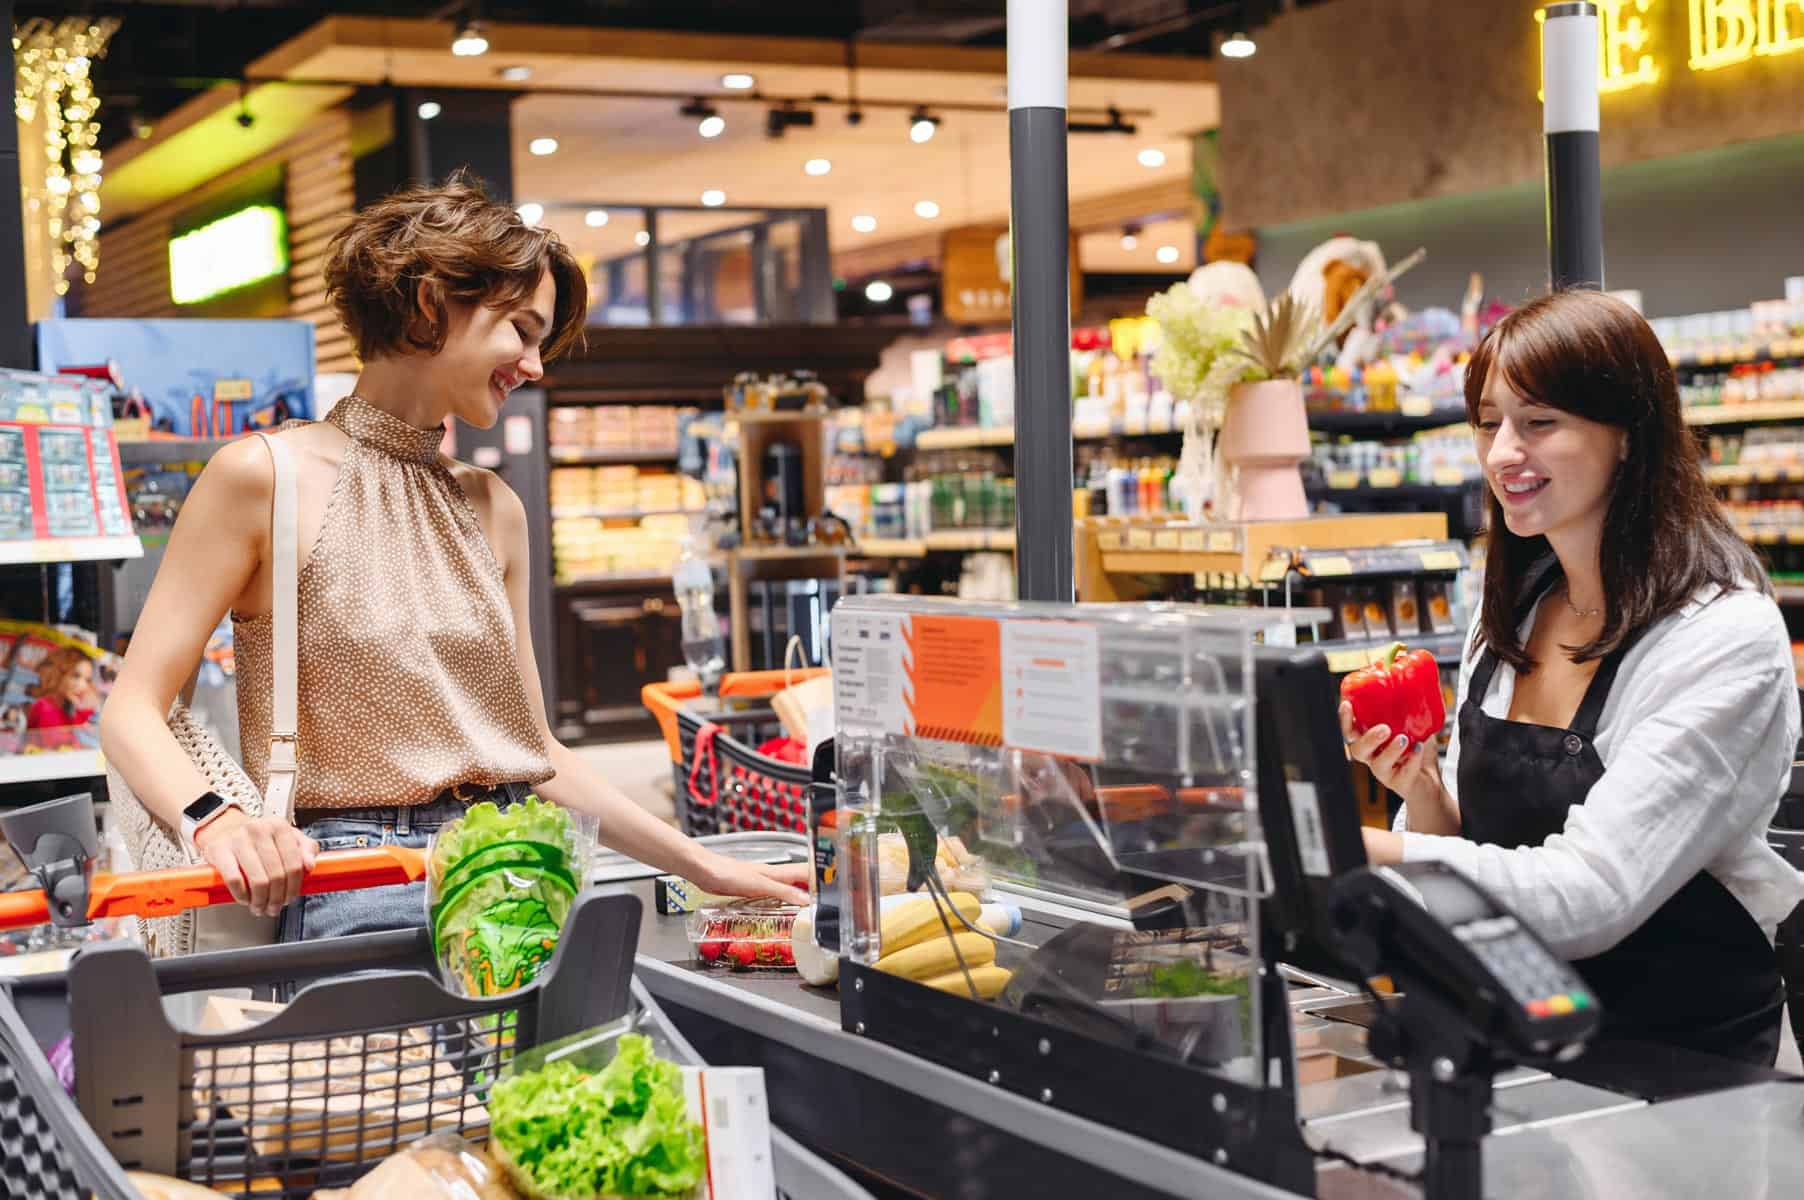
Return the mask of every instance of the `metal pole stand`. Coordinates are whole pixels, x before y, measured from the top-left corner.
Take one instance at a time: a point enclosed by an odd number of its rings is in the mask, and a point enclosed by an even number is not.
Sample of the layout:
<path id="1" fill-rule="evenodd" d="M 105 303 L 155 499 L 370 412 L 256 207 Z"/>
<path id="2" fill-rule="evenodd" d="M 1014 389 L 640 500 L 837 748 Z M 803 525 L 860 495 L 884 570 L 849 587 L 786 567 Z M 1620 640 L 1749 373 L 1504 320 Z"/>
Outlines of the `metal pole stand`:
<path id="1" fill-rule="evenodd" d="M 1425 1200 L 1482 1200 L 1482 1141 L 1492 1129 L 1490 1110 L 1495 1073 L 1504 1066 L 1485 1046 L 1472 1039 L 1457 1019 L 1433 1000 L 1417 999 L 1417 993 L 1406 991 L 1394 1012 L 1381 1015 L 1371 1028 L 1369 1048 L 1379 1060 L 1404 1066 L 1410 1077 L 1411 1128 L 1425 1137 L 1426 1151 L 1423 1180 Z"/>

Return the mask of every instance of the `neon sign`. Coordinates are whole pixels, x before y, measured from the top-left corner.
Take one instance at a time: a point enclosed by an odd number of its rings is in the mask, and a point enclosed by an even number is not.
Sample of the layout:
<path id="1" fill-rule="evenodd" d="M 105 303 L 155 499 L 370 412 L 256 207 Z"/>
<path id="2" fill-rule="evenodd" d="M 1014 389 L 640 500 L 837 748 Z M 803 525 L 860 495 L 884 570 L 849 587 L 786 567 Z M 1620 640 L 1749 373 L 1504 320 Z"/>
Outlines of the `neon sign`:
<path id="1" fill-rule="evenodd" d="M 1758 56 L 1772 57 L 1804 52 L 1804 0 L 1686 0 L 1689 24 L 1689 68 L 1695 72 L 1708 72 L 1746 62 Z M 1660 47 L 1655 44 L 1655 30 L 1664 0 L 1594 0 L 1599 10 L 1598 65 L 1600 94 L 1622 92 L 1655 83 L 1662 77 Z M 1537 9 L 1534 20 L 1544 29 L 1545 12 Z"/>
<path id="2" fill-rule="evenodd" d="M 245 208 L 169 241 L 168 246 L 171 298 L 178 304 L 193 304 L 282 273 L 288 269 L 287 231 L 282 210 L 266 205 Z"/>

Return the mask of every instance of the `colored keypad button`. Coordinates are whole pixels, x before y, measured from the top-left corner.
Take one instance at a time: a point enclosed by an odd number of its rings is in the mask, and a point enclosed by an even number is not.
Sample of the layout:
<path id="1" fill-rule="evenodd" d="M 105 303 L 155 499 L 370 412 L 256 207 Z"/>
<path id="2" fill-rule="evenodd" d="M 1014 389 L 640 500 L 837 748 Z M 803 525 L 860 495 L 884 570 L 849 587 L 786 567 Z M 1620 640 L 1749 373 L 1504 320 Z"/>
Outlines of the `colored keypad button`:
<path id="1" fill-rule="evenodd" d="M 1553 1015 L 1553 1010 L 1549 1002 L 1545 1000 L 1533 1000 L 1526 1005 L 1529 1016 L 1541 1018 Z"/>
<path id="2" fill-rule="evenodd" d="M 1564 1015 L 1572 1013 L 1576 1007 L 1571 997 L 1565 994 L 1560 994 L 1552 997 L 1548 1002 L 1550 1008 L 1556 1015 Z"/>
<path id="3" fill-rule="evenodd" d="M 1591 1007 L 1593 1003 L 1592 999 L 1587 993 L 1580 991 L 1567 993 L 1575 1009 L 1581 1011 Z"/>

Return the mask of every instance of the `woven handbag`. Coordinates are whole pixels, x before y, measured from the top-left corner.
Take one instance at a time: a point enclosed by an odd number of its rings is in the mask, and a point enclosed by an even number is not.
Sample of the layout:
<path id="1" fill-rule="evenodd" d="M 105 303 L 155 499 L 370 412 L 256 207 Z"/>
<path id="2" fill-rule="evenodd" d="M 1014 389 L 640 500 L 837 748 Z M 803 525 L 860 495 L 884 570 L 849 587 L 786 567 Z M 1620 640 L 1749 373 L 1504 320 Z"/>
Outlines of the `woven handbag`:
<path id="1" fill-rule="evenodd" d="M 297 538 L 296 480 L 287 449 L 271 436 L 259 434 L 271 455 L 275 476 L 271 527 L 273 700 L 267 793 L 261 795 L 241 765 L 227 753 L 210 730 L 179 699 L 168 715 L 169 731 L 213 792 L 238 803 L 250 817 L 279 815 L 290 821 L 297 759 Z M 187 910 L 169 917 L 139 918 L 142 941 L 150 957 L 164 957 L 268 943 L 274 939 L 276 918 L 257 917 L 241 904 Z M 135 870 L 150 871 L 204 865 L 185 845 L 177 832 L 161 824 L 109 762 L 107 772 L 110 805 Z"/>

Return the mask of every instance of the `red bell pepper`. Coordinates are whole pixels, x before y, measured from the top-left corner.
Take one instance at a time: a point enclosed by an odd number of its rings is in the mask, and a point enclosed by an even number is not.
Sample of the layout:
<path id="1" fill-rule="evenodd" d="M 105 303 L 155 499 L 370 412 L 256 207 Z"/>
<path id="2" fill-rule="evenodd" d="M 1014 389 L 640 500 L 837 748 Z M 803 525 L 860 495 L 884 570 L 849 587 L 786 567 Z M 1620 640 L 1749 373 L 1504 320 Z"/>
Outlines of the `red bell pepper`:
<path id="1" fill-rule="evenodd" d="M 1422 649 L 1407 651 L 1400 641 L 1388 645 L 1379 661 L 1345 675 L 1340 686 L 1341 697 L 1352 705 L 1355 726 L 1362 732 L 1381 724 L 1389 727 L 1393 735 L 1404 734 L 1414 744 L 1422 744 L 1439 735 L 1445 721 L 1445 707 L 1437 662 L 1429 651 Z"/>

